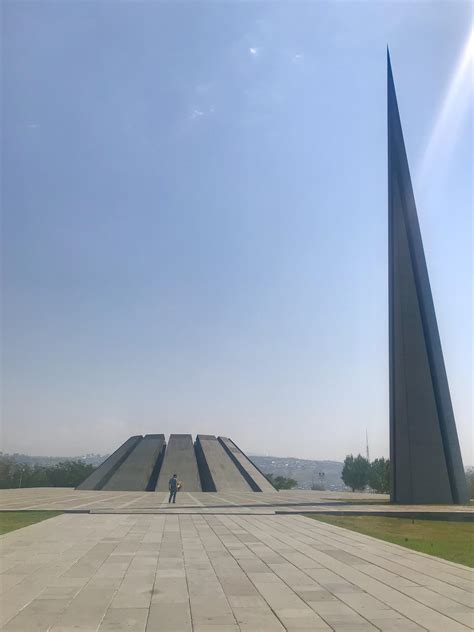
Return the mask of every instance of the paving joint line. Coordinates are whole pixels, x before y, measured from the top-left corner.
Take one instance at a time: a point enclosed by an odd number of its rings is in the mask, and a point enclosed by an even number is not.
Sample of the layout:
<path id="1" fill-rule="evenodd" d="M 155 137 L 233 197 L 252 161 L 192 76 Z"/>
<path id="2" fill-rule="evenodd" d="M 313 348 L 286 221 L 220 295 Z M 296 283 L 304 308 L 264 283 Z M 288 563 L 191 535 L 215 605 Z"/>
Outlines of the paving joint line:
<path id="1" fill-rule="evenodd" d="M 352 581 L 349 580 L 344 577 L 338 572 L 333 569 L 329 568 L 326 566 L 323 567 L 325 568 L 339 577 L 345 581 L 343 582 L 348 582 L 353 585 L 361 589 L 363 593 L 368 595 L 375 599 L 380 601 L 386 605 L 389 609 L 399 613 L 401 617 L 405 618 L 412 622 L 421 627 L 424 627 L 411 619 L 405 614 L 404 614 L 398 610 L 394 607 L 388 604 L 382 599 L 371 594 L 371 593 L 364 589 L 355 585 Z M 378 627 L 374 623 L 355 610 L 336 595 L 329 590 L 327 591 L 342 603 L 354 610 L 358 615 L 366 619 L 369 624 L 375 626 L 373 627 Z M 390 588 L 394 590 L 397 590 L 391 586 L 387 584 L 378 579 L 375 581 L 379 581 Z M 376 579 L 366 573 L 363 574 L 365 574 L 373 580 Z M 288 544 L 283 541 L 285 540 L 280 540 L 283 544 Z M 302 551 L 298 551 L 302 554 L 304 555 L 306 554 Z M 304 572 L 304 569 L 298 569 L 303 572 Z M 275 539 L 279 540 L 279 538 L 275 536 Z M 276 528 L 277 534 L 279 533 L 277 529 Z M 339 561 L 335 558 L 332 558 L 337 561 Z M 324 586 L 322 587 L 326 590 L 327 590 Z M 355 570 L 359 570 L 361 569 L 357 569 Z M 363 571 L 359 571 L 361 572 L 363 573 Z M 426 604 L 422 604 L 420 605 L 424 605 Z M 427 628 L 424 629 L 428 630 Z M 300 543 L 303 544 L 305 543 Z M 324 615 L 319 615 L 322 616 Z"/>
<path id="2" fill-rule="evenodd" d="M 429 561 L 440 564 L 449 563 L 449 561 L 426 554 L 417 552 L 397 544 L 383 540 L 364 534 L 360 534 L 349 529 L 345 529 L 336 525 L 327 525 L 327 523 L 319 522 L 318 524 L 324 525 L 328 531 L 333 527 L 344 530 L 369 538 L 378 544 L 383 552 L 377 555 L 385 561 L 392 564 L 397 564 L 409 572 L 415 572 L 421 575 L 425 575 L 429 580 L 434 578 L 424 571 L 417 571 L 402 562 L 405 558 L 414 557 L 421 555 Z M 396 547 L 402 551 L 405 555 L 400 558 L 396 561 L 383 556 L 389 554 L 390 547 Z M 330 545 L 332 536 L 338 545 L 342 544 L 343 546 L 350 547 L 350 545 L 334 536 L 328 535 Z M 439 580 L 454 588 L 461 590 L 463 589 L 458 586 L 446 580 Z M 379 567 L 386 571 L 388 570 L 378 564 L 361 558 L 364 561 Z M 459 570 L 469 571 L 469 568 L 459 564 Z M 305 535 L 305 532 L 298 531 L 301 535 Z M 354 554 L 353 548 L 350 553 Z M 362 542 L 364 540 L 357 539 Z M 392 571 L 387 571 L 396 574 Z M 459 576 L 457 579 L 461 579 Z"/>
<path id="3" fill-rule="evenodd" d="M 9 619 L 2 623 L 2 628 L 12 621 L 16 616 L 26 608 L 34 601 L 38 598 L 38 596 L 49 586 L 45 586 L 44 589 L 39 591 L 36 596 L 29 601 L 21 608 Z M 80 594 L 84 589 L 90 582 L 94 576 L 93 574 L 86 583 L 85 583 L 71 600 L 68 605 L 68 606 L 48 629 L 52 628 L 60 619 L 65 613 L 67 609 L 71 604 Z M 98 542 L 92 545 L 89 549 L 78 558 L 73 561 L 68 569 L 64 570 L 61 574 L 56 577 L 59 579 L 66 573 L 95 546 Z M 95 574 L 100 567 L 104 564 L 105 560 L 104 560 L 96 570 Z M 116 546 L 113 550 L 120 544 L 118 542 Z M 109 556 L 112 554 L 111 552 Z M 27 575 L 25 579 L 28 577 Z"/>
<path id="4" fill-rule="evenodd" d="M 236 625 L 240 628 L 240 627 L 236 618 L 232 607 L 225 592 L 215 568 L 212 560 L 209 555 L 198 528 L 194 527 L 202 547 L 205 552 L 211 567 L 218 582 L 221 587 L 223 594 L 231 612 L 234 619 Z M 190 608 L 191 613 L 191 617 L 193 628 L 194 630 L 194 622 L 192 618 L 192 609 Z M 221 540 L 217 534 L 215 534 L 219 541 L 223 544 Z M 209 524 L 207 520 L 205 520 L 206 524 L 212 529 Z"/>
<path id="5" fill-rule="evenodd" d="M 414 597 L 405 593 L 398 588 L 395 587 L 388 584 L 384 581 L 380 579 L 372 577 L 370 574 L 358 568 L 353 570 L 355 570 L 363 574 L 368 577 L 372 580 L 378 581 L 385 586 L 399 593 L 405 597 L 414 601 L 419 605 L 425 608 L 431 609 L 442 616 L 450 619 L 457 624 L 463 626 L 464 624 L 455 619 L 450 615 L 445 613 L 438 610 L 433 606 L 428 606 Z M 398 612 L 405 618 L 411 619 L 408 616 L 402 613 L 398 610 L 395 607 L 391 606 L 381 599 L 377 597 L 373 597 L 378 599 L 387 605 L 389 608 Z M 367 563 L 372 564 L 386 571 L 387 570 L 377 564 L 373 562 L 369 562 L 366 560 L 362 560 Z M 412 620 L 415 624 L 420 625 L 417 621 Z M 339 572 L 333 571 L 336 574 L 340 576 Z M 353 551 L 350 553 L 358 557 Z M 418 587 L 427 587 L 418 585 Z M 337 558 L 332 558 L 337 561 Z M 342 529 L 342 527 L 338 527 Z M 454 587 L 458 588 L 457 586 Z"/>
<path id="6" fill-rule="evenodd" d="M 257 592 L 267 605 L 269 609 L 284 629 L 286 632 L 287 628 L 283 622 L 280 618 L 276 613 L 273 608 L 259 591 L 256 585 L 250 578 L 245 570 L 241 565 L 239 561 L 232 553 L 227 546 L 222 540 L 220 536 L 206 519 L 205 521 L 214 534 L 219 540 L 228 553 L 236 563 L 244 574 L 248 580 L 254 587 Z M 221 521 L 224 527 L 229 530 L 225 524 L 225 523 Z M 220 516 L 223 514 L 211 514 L 216 516 Z"/>
<path id="7" fill-rule="evenodd" d="M 298 568 L 292 561 L 287 558 L 281 553 L 272 548 L 271 546 L 259 538 L 262 543 L 270 549 L 285 559 L 292 566 L 300 572 L 307 576 L 309 580 L 316 581 L 319 585 L 319 582 L 306 573 L 304 569 Z M 372 622 L 365 617 L 360 613 L 359 613 L 350 606 L 341 600 L 335 595 L 334 596 L 342 603 L 351 609 L 356 615 L 360 616 L 367 621 L 369 625 L 373 625 L 376 629 L 381 630 L 381 628 L 379 628 Z M 269 570 L 276 574 L 279 579 L 285 583 L 292 592 L 296 594 L 293 588 L 282 578 L 278 575 L 271 569 Z M 333 626 L 331 625 L 329 621 L 325 619 L 323 614 L 315 613 L 320 617 L 334 630 Z M 315 611 L 311 607 L 307 605 L 307 603 L 302 600 L 305 605 L 310 608 L 314 613 Z M 258 538 L 259 536 L 254 533 Z M 245 523 L 247 519 L 244 519 Z M 284 542 L 283 542 L 285 544 L 289 544 Z M 353 585 L 351 581 L 350 583 Z M 274 538 L 277 539 L 279 538 Z M 330 570 L 332 569 L 327 569 Z M 339 573 L 334 573 L 337 574 Z M 344 580 L 347 581 L 349 580 Z M 365 592 L 367 591 L 362 591 Z M 365 593 L 368 594 L 370 593 Z"/>

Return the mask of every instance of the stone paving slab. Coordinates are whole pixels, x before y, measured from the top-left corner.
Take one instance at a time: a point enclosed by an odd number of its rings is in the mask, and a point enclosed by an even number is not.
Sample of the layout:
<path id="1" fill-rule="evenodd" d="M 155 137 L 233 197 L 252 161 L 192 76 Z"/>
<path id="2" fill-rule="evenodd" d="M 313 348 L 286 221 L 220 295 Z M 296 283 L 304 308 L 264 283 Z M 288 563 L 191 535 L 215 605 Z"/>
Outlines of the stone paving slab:
<path id="1" fill-rule="evenodd" d="M 474 628 L 474 574 L 472 569 L 297 515 L 217 514 L 200 515 L 76 514 L 67 513 L 7 534 L 0 538 L 0 629 L 8 631 L 95 632 L 206 632 L 328 630 L 355 632 L 359 630 L 465 632 Z"/>

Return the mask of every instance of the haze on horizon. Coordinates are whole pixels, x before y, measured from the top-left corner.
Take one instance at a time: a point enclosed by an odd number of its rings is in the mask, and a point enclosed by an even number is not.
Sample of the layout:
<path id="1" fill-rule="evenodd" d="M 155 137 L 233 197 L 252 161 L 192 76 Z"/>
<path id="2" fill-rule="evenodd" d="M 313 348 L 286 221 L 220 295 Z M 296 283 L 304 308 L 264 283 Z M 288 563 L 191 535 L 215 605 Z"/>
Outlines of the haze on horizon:
<path id="1" fill-rule="evenodd" d="M 473 24 L 471 3 L 170 3 L 42 2 L 3 2 L 3 85 L 2 450 L 38 455 L 109 453 L 132 434 L 185 432 L 227 435 L 248 453 L 341 461 L 347 453 L 364 452 L 367 428 L 372 458 L 388 455 L 386 47 L 388 43 L 464 465 L 474 464 L 472 433 L 473 339 L 472 243 L 473 171 Z"/>

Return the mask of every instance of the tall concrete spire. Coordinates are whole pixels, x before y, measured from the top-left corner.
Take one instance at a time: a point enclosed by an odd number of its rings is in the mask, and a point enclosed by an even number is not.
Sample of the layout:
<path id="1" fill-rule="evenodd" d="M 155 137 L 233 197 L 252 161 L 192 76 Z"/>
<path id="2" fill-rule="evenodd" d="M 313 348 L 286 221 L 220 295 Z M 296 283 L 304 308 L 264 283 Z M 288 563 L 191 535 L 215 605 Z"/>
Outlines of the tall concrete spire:
<path id="1" fill-rule="evenodd" d="M 468 493 L 433 302 L 402 131 L 389 54 L 387 50 L 388 151 L 388 218 L 389 240 L 389 351 L 390 373 L 390 452 L 392 468 L 392 501 L 399 503 L 464 503 L 468 501 Z"/>

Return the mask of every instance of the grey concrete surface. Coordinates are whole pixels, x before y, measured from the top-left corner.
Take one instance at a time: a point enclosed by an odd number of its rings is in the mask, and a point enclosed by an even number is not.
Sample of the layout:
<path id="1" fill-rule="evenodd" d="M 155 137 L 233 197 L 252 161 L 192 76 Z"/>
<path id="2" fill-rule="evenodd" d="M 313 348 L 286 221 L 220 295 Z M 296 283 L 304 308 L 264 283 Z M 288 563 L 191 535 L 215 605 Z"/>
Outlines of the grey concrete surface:
<path id="1" fill-rule="evenodd" d="M 473 628 L 473 570 L 300 516 L 248 515 L 103 515 L 65 514 L 1 536 L 0 595 L 0 627 L 7 632 L 238 632 L 324 630 L 340 632 L 397 631 L 467 632 Z"/>
<path id="2" fill-rule="evenodd" d="M 169 480 L 176 472 L 179 480 L 183 483 L 182 491 L 193 492 L 198 492 L 202 491 L 200 478 L 191 434 L 172 434 L 169 439 L 156 487 L 156 491 L 167 491 Z"/>
<path id="3" fill-rule="evenodd" d="M 102 490 L 109 491 L 145 491 L 149 482 L 158 458 L 165 444 L 164 434 L 158 434 L 156 435 L 146 435 L 104 486 Z"/>
<path id="4" fill-rule="evenodd" d="M 136 436 L 132 436 L 126 441 L 112 454 L 77 488 L 81 490 L 87 490 L 102 489 L 103 485 L 108 481 L 126 459 L 141 440 L 143 436 L 140 435 Z"/>
<path id="5" fill-rule="evenodd" d="M 393 480 L 392 500 L 402 503 L 465 503 L 469 499 L 435 312 L 402 131 L 391 67 L 388 58 L 388 164 L 389 234 L 389 275 L 390 439 Z"/>
<path id="6" fill-rule="evenodd" d="M 201 447 L 211 476 L 217 491 L 220 492 L 230 491 L 237 492 L 241 491 L 244 492 L 252 491 L 251 487 L 239 471 L 215 436 L 211 435 L 197 435 L 197 441 Z"/>
<path id="7" fill-rule="evenodd" d="M 270 483 L 264 475 L 240 449 L 236 445 L 230 438 L 224 437 L 219 437 L 219 442 L 221 442 L 230 455 L 232 459 L 234 459 L 240 468 L 245 472 L 244 477 L 248 476 L 250 480 L 249 483 L 254 490 L 254 491 L 269 492 L 276 492 L 275 488 Z"/>
<path id="8" fill-rule="evenodd" d="M 259 470 L 237 447 L 230 439 L 204 435 L 198 435 L 194 446 L 191 434 L 172 434 L 167 447 L 163 435 L 147 435 L 144 439 L 140 436 L 132 437 L 117 450 L 78 487 L 82 490 L 131 491 L 167 491 L 169 480 L 175 472 L 183 484 L 183 489 L 190 492 L 241 491 L 271 492 L 275 491 L 273 487 Z"/>

